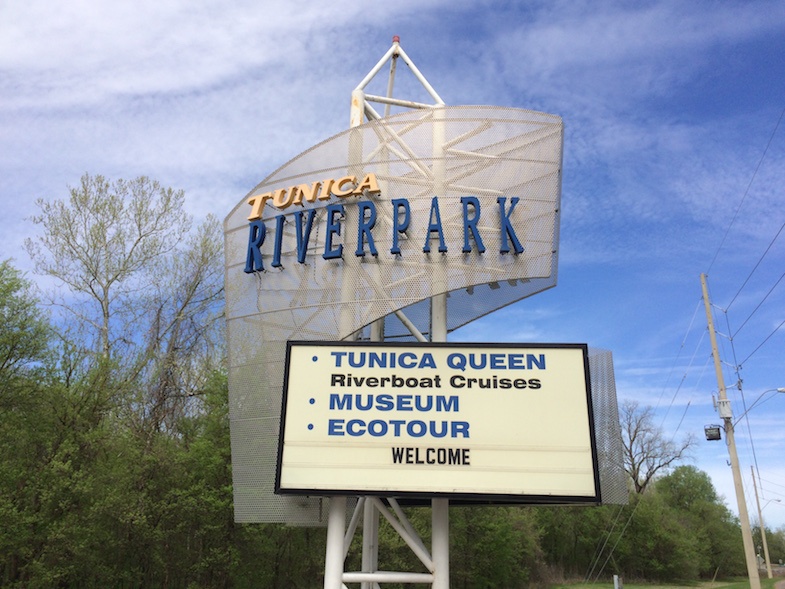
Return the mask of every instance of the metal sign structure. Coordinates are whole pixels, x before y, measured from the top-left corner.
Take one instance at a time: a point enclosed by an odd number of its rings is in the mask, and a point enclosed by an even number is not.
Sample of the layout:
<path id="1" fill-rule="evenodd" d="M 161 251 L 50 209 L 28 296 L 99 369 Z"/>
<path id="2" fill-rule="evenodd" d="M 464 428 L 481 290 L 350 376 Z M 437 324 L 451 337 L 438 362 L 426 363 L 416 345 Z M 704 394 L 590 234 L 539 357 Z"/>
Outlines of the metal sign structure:
<path id="1" fill-rule="evenodd" d="M 563 129 L 560 117 L 521 109 L 498 107 L 446 106 L 394 38 L 392 46 L 352 93 L 351 128 L 304 152 L 268 176 L 237 205 L 225 220 L 227 338 L 229 351 L 230 414 L 235 518 L 237 522 L 279 522 L 297 525 L 325 525 L 323 497 L 274 493 L 287 341 L 337 341 L 446 342 L 448 332 L 511 303 L 556 285 Z M 325 588 L 340 589 L 344 583 L 361 583 L 363 589 L 387 582 L 427 583 L 436 589 L 449 587 L 449 544 L 448 497 L 432 498 L 432 546 L 427 550 L 394 497 L 363 496 L 358 499 L 352 517 L 347 519 L 347 496 L 337 494 L 329 499 Z M 596 446 L 603 503 L 620 494 L 616 469 L 618 420 L 610 355 L 589 351 L 595 431 L 600 433 Z M 426 572 L 378 572 L 378 522 L 383 515 L 420 559 Z M 398 60 L 403 60 L 434 103 L 415 102 L 391 97 Z M 363 563 L 361 572 L 346 572 L 343 568 L 351 537 L 363 520 Z M 390 63 L 386 97 L 367 94 L 368 84 Z M 392 108 L 409 110 L 391 115 Z M 382 115 L 372 105 L 384 105 Z"/>

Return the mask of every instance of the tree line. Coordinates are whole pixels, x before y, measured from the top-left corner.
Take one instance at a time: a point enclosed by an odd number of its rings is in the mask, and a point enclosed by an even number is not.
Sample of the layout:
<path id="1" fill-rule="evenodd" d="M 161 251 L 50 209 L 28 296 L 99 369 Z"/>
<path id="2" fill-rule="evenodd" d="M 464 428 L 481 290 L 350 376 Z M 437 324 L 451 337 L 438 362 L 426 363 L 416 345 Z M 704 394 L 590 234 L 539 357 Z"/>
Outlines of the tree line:
<path id="1" fill-rule="evenodd" d="M 144 177 L 128 181 L 85 175 L 64 200 L 41 200 L 34 220 L 40 231 L 25 244 L 39 278 L 36 285 L 8 260 L 0 262 L 0 557 L 0 586 L 23 588 L 307 588 L 321 586 L 326 530 L 268 524 L 240 525 L 233 521 L 228 401 L 223 324 L 223 256 L 220 223 L 211 216 L 196 226 L 183 208 L 184 194 Z M 455 588 L 525 587 L 573 578 L 604 579 L 613 574 L 654 581 L 722 577 L 745 573 L 739 526 L 705 474 L 691 466 L 673 467 L 692 442 L 668 446 L 651 422 L 650 410 L 628 404 L 621 412 L 627 450 L 642 442 L 649 452 L 645 461 L 626 461 L 632 491 L 630 505 L 591 507 L 454 507 L 451 511 L 451 578 Z M 388 569 L 416 570 L 409 548 L 383 522 L 380 534 L 380 567 Z M 772 560 L 785 558 L 785 530 L 767 533 Z M 412 507 L 409 516 L 428 542 L 429 511 Z M 348 566 L 360 568 L 356 549 Z"/>

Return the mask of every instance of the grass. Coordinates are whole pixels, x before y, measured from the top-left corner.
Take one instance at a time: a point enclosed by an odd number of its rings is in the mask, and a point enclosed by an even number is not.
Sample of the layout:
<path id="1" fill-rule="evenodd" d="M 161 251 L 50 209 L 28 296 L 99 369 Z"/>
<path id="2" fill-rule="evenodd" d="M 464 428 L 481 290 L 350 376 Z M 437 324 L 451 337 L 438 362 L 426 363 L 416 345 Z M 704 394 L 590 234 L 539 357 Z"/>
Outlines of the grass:
<path id="1" fill-rule="evenodd" d="M 748 580 L 740 579 L 731 581 L 720 580 L 712 582 L 708 581 L 696 581 L 692 583 L 686 582 L 682 584 L 666 584 L 624 583 L 623 589 L 749 589 L 750 585 Z M 614 589 L 613 583 L 576 583 L 572 584 L 559 584 L 551 586 L 551 589 Z M 761 585 L 761 589 L 774 589 L 775 583 L 783 580 L 782 576 L 771 579 L 767 578 L 760 578 Z"/>

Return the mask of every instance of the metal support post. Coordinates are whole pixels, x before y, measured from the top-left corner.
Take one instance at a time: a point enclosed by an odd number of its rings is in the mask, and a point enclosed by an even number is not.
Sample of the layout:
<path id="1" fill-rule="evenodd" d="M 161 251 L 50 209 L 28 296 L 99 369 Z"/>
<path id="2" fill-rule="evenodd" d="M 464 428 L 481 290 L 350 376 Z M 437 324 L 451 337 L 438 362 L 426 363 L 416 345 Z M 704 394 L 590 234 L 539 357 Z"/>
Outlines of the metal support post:
<path id="1" fill-rule="evenodd" d="M 449 589 L 450 579 L 449 530 L 449 500 L 445 498 L 433 498 L 431 502 L 432 514 L 432 544 L 431 548 L 434 567 L 434 581 L 431 589 Z M 431 298 L 431 342 L 446 342 L 448 333 L 447 310 L 447 282 L 444 270 L 440 269 L 433 277 L 433 291 L 439 293 Z M 443 193 L 446 181 L 446 173 L 444 161 L 445 127 L 442 121 L 442 109 L 436 109 L 433 115 L 440 124 L 434 124 L 433 141 L 433 150 L 434 160 L 433 167 L 434 185 L 438 193 Z"/>
<path id="2" fill-rule="evenodd" d="M 372 501 L 366 501 L 364 505 L 363 518 L 363 533 L 362 566 L 362 572 L 367 573 L 375 573 L 378 569 L 378 544 L 379 514 L 375 506 Z M 373 582 L 369 581 L 363 581 L 361 585 L 361 589 L 375 589 L 377 585 Z"/>
<path id="3" fill-rule="evenodd" d="M 450 576 L 449 533 L 449 499 L 435 498 L 431 501 L 432 515 L 432 540 L 431 549 L 434 568 L 432 589 L 449 589 Z"/>
<path id="4" fill-rule="evenodd" d="M 361 498 L 363 515 L 363 539 L 362 572 L 344 572 L 345 557 L 359 516 L 356 512 L 345 538 L 346 497 L 331 497 L 328 520 L 324 589 L 343 589 L 345 583 L 361 583 L 361 589 L 379 589 L 379 583 L 399 582 L 408 583 L 432 583 L 432 589 L 449 589 L 449 500 L 444 498 L 432 498 L 432 557 L 428 552 L 395 500 L 389 500 L 395 515 L 376 497 Z M 391 60 L 386 97 L 373 97 L 385 104 L 384 117 L 389 116 L 392 105 L 414 108 L 433 108 L 445 104 L 400 47 L 398 37 L 393 37 L 393 46 L 354 90 L 351 99 L 350 128 L 361 126 L 365 117 L 376 121 L 382 118 L 369 104 L 364 89 L 387 61 Z M 378 572 L 378 549 L 379 519 L 383 515 L 431 573 Z M 392 98 L 397 58 L 401 58 L 435 101 L 436 105 L 426 105 Z M 447 282 L 443 270 L 433 277 L 433 292 L 441 293 L 431 298 L 430 341 L 447 342 Z M 444 163 L 445 127 L 441 124 L 436 126 L 433 140 L 434 158 L 433 174 L 437 193 L 443 192 L 446 176 Z M 362 169 L 363 153 L 359 135 L 350 137 L 350 168 L 358 177 Z M 395 311 L 396 315 L 418 341 L 427 341 L 425 337 L 401 311 Z M 370 341 L 384 341 L 384 318 L 371 324 Z M 343 301 L 349 301 L 353 286 L 349 280 L 345 280 L 343 286 Z M 341 325 L 348 324 L 349 305 L 342 313 Z M 437 119 L 443 117 L 438 108 L 434 115 Z M 394 135 L 394 130 L 388 128 L 387 133 Z"/>
<path id="5" fill-rule="evenodd" d="M 324 589 L 342 589 L 345 556 L 344 547 L 344 531 L 346 515 L 346 497 L 340 496 L 334 496 L 330 498 L 328 517 L 327 540 L 325 564 Z"/>

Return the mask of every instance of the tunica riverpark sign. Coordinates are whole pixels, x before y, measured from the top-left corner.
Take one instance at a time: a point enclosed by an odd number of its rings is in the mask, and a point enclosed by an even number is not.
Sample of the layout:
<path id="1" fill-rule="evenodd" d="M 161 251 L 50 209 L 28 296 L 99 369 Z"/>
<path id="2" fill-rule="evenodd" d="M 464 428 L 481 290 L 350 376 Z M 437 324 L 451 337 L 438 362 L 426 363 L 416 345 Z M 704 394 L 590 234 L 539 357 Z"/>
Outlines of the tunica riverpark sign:
<path id="1" fill-rule="evenodd" d="M 599 493 L 586 346 L 576 345 L 541 345 L 537 346 L 434 344 L 370 344 L 291 342 L 289 346 L 276 491 L 315 494 L 370 494 L 429 497 L 439 493 L 467 499 L 506 499 L 510 501 L 597 502 Z"/>
<path id="2" fill-rule="evenodd" d="M 592 464 L 591 432 L 607 433 L 615 418 L 615 391 L 596 392 L 594 382 L 612 383 L 612 366 L 593 381 L 590 393 L 597 408 L 599 396 L 611 393 L 610 411 L 590 412 L 585 379 L 586 349 L 573 347 L 532 349 L 428 348 L 435 365 L 404 366 L 411 351 L 401 351 L 396 368 L 350 364 L 357 350 L 340 347 L 337 342 L 369 340 L 369 325 L 383 323 L 384 343 L 432 340 L 431 297 L 446 297 L 446 333 L 509 304 L 555 286 L 558 260 L 563 124 L 558 116 L 516 108 L 439 105 L 380 118 L 355 126 L 307 150 L 265 178 L 239 202 L 225 220 L 226 314 L 229 361 L 230 412 L 235 518 L 241 522 L 281 522 L 304 525 L 324 523 L 324 511 L 318 496 L 339 491 L 490 494 L 598 500 L 596 467 Z M 506 368 L 450 367 L 450 354 L 503 354 Z M 450 415 L 445 431 L 433 416 L 399 424 L 410 402 L 414 411 L 433 402 L 430 412 Z M 559 443 L 573 477 L 536 473 L 538 464 L 551 466 Z M 285 438 L 279 445 L 287 346 L 290 341 L 313 342 L 290 347 Z M 378 485 L 360 481 L 355 461 L 378 468 Z M 603 501 L 608 495 L 603 486 L 606 443 L 597 444 Z M 474 388 L 472 378 L 497 383 L 494 389 Z M 528 461 L 537 446 L 544 451 L 533 463 Z M 508 457 L 515 460 L 507 472 L 501 465 Z M 318 464 L 304 465 L 309 452 Z M 397 344 L 373 353 L 395 351 Z M 520 371 L 519 354 L 527 368 Z M 570 368 L 561 376 L 557 366 Z"/>

